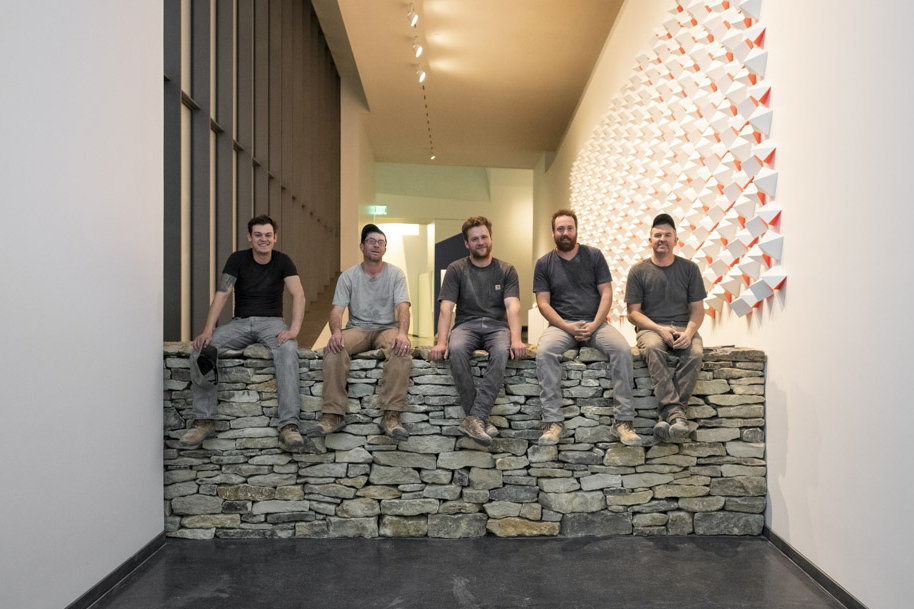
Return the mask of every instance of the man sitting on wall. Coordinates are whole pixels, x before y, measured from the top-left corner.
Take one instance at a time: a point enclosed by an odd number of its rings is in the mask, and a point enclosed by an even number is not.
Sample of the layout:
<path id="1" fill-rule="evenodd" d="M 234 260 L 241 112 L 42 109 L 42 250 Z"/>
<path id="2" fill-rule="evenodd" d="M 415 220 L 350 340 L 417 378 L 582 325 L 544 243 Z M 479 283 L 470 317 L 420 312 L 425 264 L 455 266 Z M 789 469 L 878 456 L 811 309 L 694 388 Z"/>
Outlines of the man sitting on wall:
<path id="1" fill-rule="evenodd" d="M 628 319 L 637 328 L 637 345 L 646 359 L 658 402 L 659 418 L 653 429 L 654 436 L 662 440 L 687 438 L 690 432 L 686 415 L 686 409 L 701 368 L 703 344 L 698 332 L 704 318 L 703 302 L 706 292 L 698 266 L 693 262 L 672 254 L 678 239 L 673 218 L 663 212 L 654 218 L 649 237 L 652 256 L 633 266 L 628 277 L 625 297 Z M 668 350 L 680 358 L 675 373 L 671 377 L 666 361 Z"/>
<path id="2" fill-rule="evenodd" d="M 298 350 L 296 338 L 300 330 L 305 308 L 305 296 L 295 265 L 289 257 L 274 248 L 277 240 L 278 228 L 276 222 L 266 215 L 252 218 L 248 224 L 248 239 L 252 248 L 229 255 L 210 306 L 203 332 L 193 341 L 194 351 L 191 357 L 194 425 L 179 439 L 180 447 L 195 448 L 215 433 L 214 419 L 217 407 L 217 359 L 219 351 L 242 349 L 254 343 L 262 344 L 271 349 L 274 361 L 278 400 L 279 442 L 282 448 L 290 452 L 300 452 L 305 444 L 298 428 L 300 407 Z M 228 324 L 216 327 L 217 319 L 234 291 L 234 317 Z M 283 322 L 283 288 L 291 293 L 293 306 L 291 327 Z"/>
<path id="3" fill-rule="evenodd" d="M 527 348 L 521 339 L 519 288 L 518 276 L 513 266 L 492 256 L 491 222 L 482 215 L 466 219 L 462 227 L 465 244 L 471 255 L 451 263 L 447 268 L 439 296 L 441 307 L 439 318 L 437 343 L 430 353 L 430 359 L 437 361 L 448 357 L 452 375 L 466 416 L 458 427 L 461 432 L 484 446 L 489 446 L 498 429 L 487 421 L 502 386 L 508 357 L 521 358 L 526 356 Z M 475 387 L 470 368 L 472 353 L 481 347 L 490 353 L 487 368 L 479 387 Z M 451 316 L 456 305 L 456 325 L 450 330 Z"/>
<path id="4" fill-rule="evenodd" d="M 612 302 L 612 278 L 604 256 L 599 249 L 577 243 L 577 218 L 572 210 L 558 210 L 553 214 L 552 227 L 556 248 L 537 260 L 534 271 L 533 288 L 539 310 L 549 324 L 539 338 L 536 357 L 537 376 L 541 389 L 543 432 L 538 442 L 541 446 L 558 444 L 563 431 L 561 355 L 567 350 L 582 345 L 589 345 L 599 350 L 609 358 L 615 405 L 612 433 L 627 445 L 638 445 L 642 443 L 633 426 L 634 413 L 632 397 L 633 368 L 631 348 L 618 330 L 606 321 Z"/>
<path id="5" fill-rule="evenodd" d="M 360 248 L 364 261 L 348 269 L 340 276 L 335 290 L 329 322 L 331 337 L 325 349 L 323 359 L 323 390 L 322 415 L 317 425 L 307 432 L 312 436 L 328 435 L 344 427 L 348 399 L 346 385 L 350 367 L 350 355 L 374 349 L 382 349 L 386 360 L 379 393 L 383 415 L 380 422 L 381 429 L 388 436 L 398 440 L 408 439 L 408 433 L 401 423 L 400 414 L 405 408 L 411 363 L 411 344 L 408 334 L 410 318 L 410 303 L 405 274 L 397 267 L 383 261 L 387 243 L 385 234 L 375 224 L 368 224 L 362 230 Z M 348 306 L 349 319 L 346 329 L 342 329 L 342 315 Z"/>

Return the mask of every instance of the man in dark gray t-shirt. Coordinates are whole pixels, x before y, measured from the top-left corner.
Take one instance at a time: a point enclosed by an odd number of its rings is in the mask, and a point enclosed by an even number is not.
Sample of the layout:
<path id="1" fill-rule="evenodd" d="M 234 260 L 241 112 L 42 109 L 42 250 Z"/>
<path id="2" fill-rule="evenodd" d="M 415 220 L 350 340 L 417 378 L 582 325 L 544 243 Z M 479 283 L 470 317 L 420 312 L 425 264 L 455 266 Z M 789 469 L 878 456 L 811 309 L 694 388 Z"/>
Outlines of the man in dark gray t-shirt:
<path id="1" fill-rule="evenodd" d="M 558 444 L 563 431 L 561 354 L 584 343 L 599 350 L 609 358 L 615 408 L 612 433 L 626 445 L 641 445 L 642 441 L 633 428 L 634 411 L 632 400 L 633 373 L 631 348 L 618 330 L 606 321 L 612 302 L 612 278 L 601 250 L 577 243 L 577 218 L 572 210 L 558 210 L 552 217 L 553 237 L 557 247 L 539 259 L 535 265 L 533 287 L 539 311 L 549 323 L 539 339 L 536 357 L 537 375 L 541 390 L 543 432 L 538 442 L 541 446 Z"/>
<path id="2" fill-rule="evenodd" d="M 491 437 L 498 434 L 497 428 L 487 422 L 503 382 L 507 358 L 525 358 L 527 349 L 521 338 L 520 309 L 518 276 L 513 266 L 492 256 L 491 222 L 482 216 L 468 218 L 462 228 L 465 244 L 471 255 L 450 264 L 446 270 L 439 298 L 441 305 L 438 327 L 438 340 L 428 356 L 434 361 L 448 358 L 461 403 L 466 415 L 459 428 L 461 432 L 484 446 L 491 444 Z M 489 352 L 486 370 L 478 388 L 474 384 L 469 363 L 474 351 L 481 348 Z M 456 322 L 454 328 L 450 330 L 451 316 L 456 305 Z"/>
<path id="3" fill-rule="evenodd" d="M 688 437 L 690 431 L 685 412 L 701 367 L 703 345 L 698 330 L 704 318 L 703 301 L 707 294 L 697 264 L 672 254 L 677 238 L 674 221 L 668 214 L 659 214 L 653 221 L 649 239 L 652 252 L 651 257 L 633 266 L 628 275 L 625 298 L 629 321 L 637 328 L 637 343 L 647 361 L 649 371 L 654 382 L 659 411 L 658 422 L 654 427 L 654 435 L 662 440 Z M 671 351 L 680 358 L 675 374 L 671 376 L 666 364 L 667 351 Z"/>

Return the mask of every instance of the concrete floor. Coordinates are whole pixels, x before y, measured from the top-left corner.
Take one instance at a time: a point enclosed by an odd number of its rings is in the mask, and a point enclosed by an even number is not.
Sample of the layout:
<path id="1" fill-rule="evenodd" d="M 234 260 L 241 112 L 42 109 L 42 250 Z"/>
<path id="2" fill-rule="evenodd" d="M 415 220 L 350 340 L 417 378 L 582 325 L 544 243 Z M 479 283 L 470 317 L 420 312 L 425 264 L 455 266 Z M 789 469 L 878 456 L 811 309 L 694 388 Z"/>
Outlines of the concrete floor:
<path id="1" fill-rule="evenodd" d="M 556 539 L 501 539 L 490 537 L 464 540 L 402 539 L 255 540 L 169 541 L 162 548 L 91 609 L 214 608 L 293 608 L 480 609 L 484 608 L 653 609 L 843 609 L 841 605 L 764 538 L 687 536 Z"/>

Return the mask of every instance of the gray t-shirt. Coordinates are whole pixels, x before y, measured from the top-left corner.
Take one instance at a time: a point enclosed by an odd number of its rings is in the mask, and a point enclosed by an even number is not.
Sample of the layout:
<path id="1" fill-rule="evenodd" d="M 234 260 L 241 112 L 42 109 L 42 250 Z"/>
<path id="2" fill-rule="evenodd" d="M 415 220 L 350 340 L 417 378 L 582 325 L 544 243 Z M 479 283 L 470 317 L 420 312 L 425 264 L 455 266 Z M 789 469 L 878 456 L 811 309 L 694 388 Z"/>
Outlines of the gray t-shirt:
<path id="1" fill-rule="evenodd" d="M 495 258 L 485 267 L 475 266 L 467 256 L 450 264 L 446 271 L 439 296 L 439 301 L 446 300 L 456 302 L 456 317 L 455 326 L 468 321 L 482 318 L 493 319 L 507 324 L 506 308 L 503 300 L 510 297 L 519 298 L 519 287 L 518 276 L 513 265 Z"/>
<path id="2" fill-rule="evenodd" d="M 562 319 L 568 322 L 581 321 L 592 322 L 599 308 L 601 296 L 598 286 L 613 281 L 604 256 L 599 249 L 581 244 L 575 257 L 567 261 L 560 257 L 555 249 L 543 256 L 536 262 L 533 281 L 533 293 L 549 292 L 551 306 Z"/>
<path id="3" fill-rule="evenodd" d="M 349 319 L 346 327 L 377 328 L 397 328 L 395 309 L 398 304 L 409 301 L 406 278 L 402 270 L 386 262 L 382 271 L 377 277 L 369 277 L 363 270 L 361 264 L 357 264 L 342 273 L 337 283 L 332 304 L 349 308 Z"/>
<path id="4" fill-rule="evenodd" d="M 644 260 L 631 268 L 628 276 L 624 301 L 628 304 L 641 304 L 643 313 L 655 323 L 664 324 L 686 325 L 690 318 L 689 303 L 703 300 L 707 295 L 698 266 L 693 262 L 675 255 L 673 264 L 665 267 L 657 266 L 649 259 Z"/>

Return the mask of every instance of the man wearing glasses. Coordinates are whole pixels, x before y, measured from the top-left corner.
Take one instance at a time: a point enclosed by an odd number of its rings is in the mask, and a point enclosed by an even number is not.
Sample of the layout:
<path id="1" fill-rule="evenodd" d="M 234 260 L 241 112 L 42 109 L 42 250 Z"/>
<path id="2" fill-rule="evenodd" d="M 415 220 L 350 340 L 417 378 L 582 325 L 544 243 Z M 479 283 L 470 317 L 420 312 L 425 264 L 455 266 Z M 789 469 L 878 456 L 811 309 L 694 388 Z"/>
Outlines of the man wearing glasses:
<path id="1" fill-rule="evenodd" d="M 350 367 L 350 355 L 374 349 L 381 349 L 386 359 L 379 394 L 383 415 L 380 422 L 381 429 L 388 436 L 397 440 L 407 440 L 408 433 L 400 421 L 400 414 L 405 408 L 411 363 L 411 344 L 408 334 L 410 318 L 410 304 L 405 275 L 401 269 L 382 260 L 387 246 L 385 234 L 375 224 L 368 224 L 362 229 L 360 247 L 364 261 L 341 273 L 335 290 L 329 322 L 331 337 L 324 351 L 322 415 L 317 425 L 308 432 L 311 437 L 332 434 L 344 427 L 348 401 L 346 383 Z M 342 315 L 348 306 L 349 318 L 346 328 L 342 329 Z"/>

